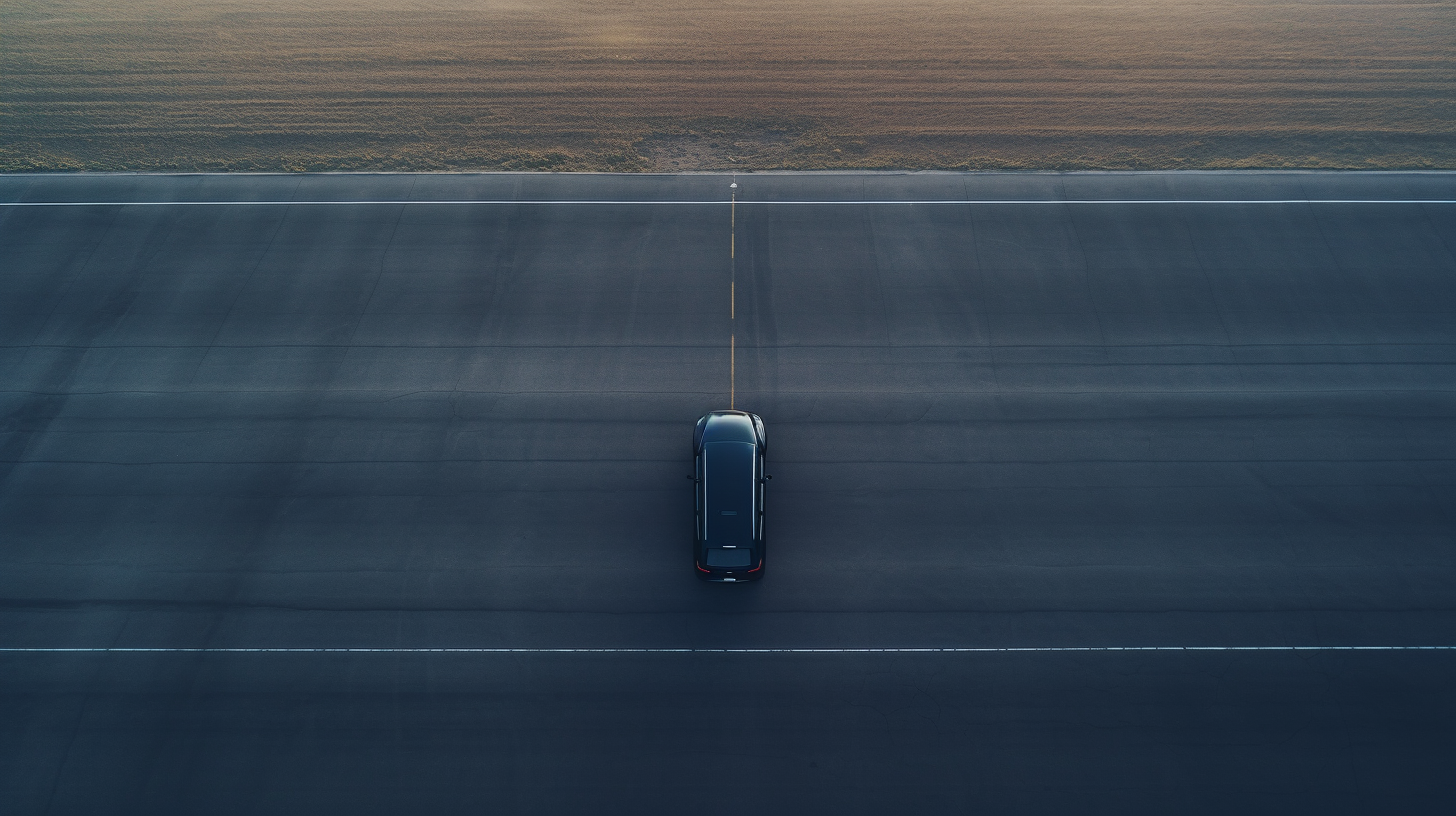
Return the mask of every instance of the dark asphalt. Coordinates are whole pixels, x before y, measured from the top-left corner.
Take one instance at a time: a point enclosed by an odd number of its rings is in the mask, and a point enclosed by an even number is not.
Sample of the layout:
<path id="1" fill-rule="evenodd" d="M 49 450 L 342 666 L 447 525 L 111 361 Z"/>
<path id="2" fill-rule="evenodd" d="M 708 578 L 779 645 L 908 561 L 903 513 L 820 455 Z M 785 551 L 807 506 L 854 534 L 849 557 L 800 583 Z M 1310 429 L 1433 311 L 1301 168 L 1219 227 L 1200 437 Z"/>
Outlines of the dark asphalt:
<path id="1" fill-rule="evenodd" d="M 1456 205 L 1408 201 L 1456 198 L 1456 174 L 1317 173 L 741 175 L 734 270 L 727 205 L 630 203 L 727 199 L 729 178 L 713 175 L 0 176 L 0 202 L 373 201 L 369 204 L 0 207 L 0 647 L 440 647 L 613 648 L 1456 645 Z M 1456 651 L 1096 652 L 962 653 L 0 653 L 0 811 L 6 814 L 317 813 L 1447 813 L 1456 794 Z M 729 402 L 729 332 L 737 335 L 737 406 L 763 415 L 770 439 L 769 574 L 755 585 L 701 585 L 690 569 L 692 420 Z M 964 199 L 1084 202 L 1060 204 L 767 204 L 754 202 Z M 621 201 L 617 204 L 395 204 L 464 199 Z"/>

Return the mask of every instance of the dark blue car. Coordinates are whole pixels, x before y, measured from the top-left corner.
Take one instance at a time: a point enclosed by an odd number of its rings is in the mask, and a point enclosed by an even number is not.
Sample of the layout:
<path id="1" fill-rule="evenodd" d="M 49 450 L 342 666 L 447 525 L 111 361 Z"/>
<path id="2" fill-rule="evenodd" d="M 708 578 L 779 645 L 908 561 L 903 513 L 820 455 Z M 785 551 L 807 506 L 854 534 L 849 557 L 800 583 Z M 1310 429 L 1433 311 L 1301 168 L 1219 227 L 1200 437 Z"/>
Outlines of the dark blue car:
<path id="1" fill-rule="evenodd" d="M 764 484 L 770 478 L 764 471 L 766 440 L 762 419 L 745 411 L 713 411 L 698 420 L 694 431 L 695 530 L 694 561 L 698 576 L 706 580 L 729 582 L 753 580 L 763 576 L 765 561 L 764 532 Z"/>

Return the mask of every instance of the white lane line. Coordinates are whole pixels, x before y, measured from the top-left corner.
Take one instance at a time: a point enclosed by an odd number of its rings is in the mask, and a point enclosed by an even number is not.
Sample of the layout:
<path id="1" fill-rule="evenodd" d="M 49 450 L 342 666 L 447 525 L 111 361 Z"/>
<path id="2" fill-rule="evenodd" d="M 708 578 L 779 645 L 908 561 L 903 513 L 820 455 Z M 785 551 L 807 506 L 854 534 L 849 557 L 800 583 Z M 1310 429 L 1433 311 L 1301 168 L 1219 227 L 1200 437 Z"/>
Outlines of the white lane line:
<path id="1" fill-rule="evenodd" d="M 1113 205 L 1291 205 L 1314 204 L 1387 205 L 1456 204 L 1456 199 L 1104 199 L 1049 200 L 1000 199 L 996 200 L 777 200 L 736 202 L 751 206 L 892 205 L 1012 206 Z M 0 202 L 0 207 L 198 206 L 387 206 L 408 205 L 446 206 L 569 205 L 592 206 L 734 206 L 731 202 L 716 200 L 300 200 L 296 201 L 282 200 L 240 201 L 104 201 L 74 202 Z"/>
<path id="2" fill-rule="evenodd" d="M 730 339 L 730 410 L 736 409 L 736 202 L 736 174 L 730 190 Z"/>
<path id="3" fill-rule="evenodd" d="M 0 653 L 208 653 L 223 654 L 246 653 L 356 653 L 415 654 L 419 653 L 484 654 L 518 653 L 531 654 L 669 654 L 696 653 L 721 654 L 867 654 L 890 653 L 1020 653 L 1043 652 L 1322 652 L 1393 651 L 1456 651 L 1456 645 L 1295 645 L 1291 646 L 1081 646 L 963 647 L 764 648 L 544 648 L 478 647 L 0 647 Z"/>

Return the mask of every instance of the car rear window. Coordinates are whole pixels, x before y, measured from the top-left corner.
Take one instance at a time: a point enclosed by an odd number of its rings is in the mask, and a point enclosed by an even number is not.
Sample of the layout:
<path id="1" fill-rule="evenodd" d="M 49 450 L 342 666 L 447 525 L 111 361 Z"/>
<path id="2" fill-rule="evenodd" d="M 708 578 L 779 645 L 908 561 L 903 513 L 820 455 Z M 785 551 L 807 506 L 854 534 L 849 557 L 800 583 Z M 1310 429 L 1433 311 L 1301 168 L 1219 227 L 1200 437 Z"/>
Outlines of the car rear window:
<path id="1" fill-rule="evenodd" d="M 751 564 L 751 550 L 745 548 L 733 549 L 711 548 L 707 550 L 706 564 L 711 567 L 745 567 Z"/>

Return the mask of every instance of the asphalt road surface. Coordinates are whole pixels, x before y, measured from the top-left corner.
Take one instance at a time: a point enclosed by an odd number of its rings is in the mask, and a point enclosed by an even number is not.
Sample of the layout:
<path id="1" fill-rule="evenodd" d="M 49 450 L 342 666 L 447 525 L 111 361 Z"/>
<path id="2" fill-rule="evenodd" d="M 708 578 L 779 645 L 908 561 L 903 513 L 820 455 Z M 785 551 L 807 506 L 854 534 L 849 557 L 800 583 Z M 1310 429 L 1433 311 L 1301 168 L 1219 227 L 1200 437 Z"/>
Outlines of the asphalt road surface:
<path id="1" fill-rule="evenodd" d="M 1456 787 L 1456 263 L 1456 174 L 796 174 L 739 176 L 735 205 L 725 175 L 0 176 L 0 307 L 0 648 L 0 810 L 7 814 L 318 813 L 1449 813 Z M 692 422 L 730 401 L 765 418 L 770 448 L 767 578 L 749 585 L 700 584 L 690 566 Z"/>

